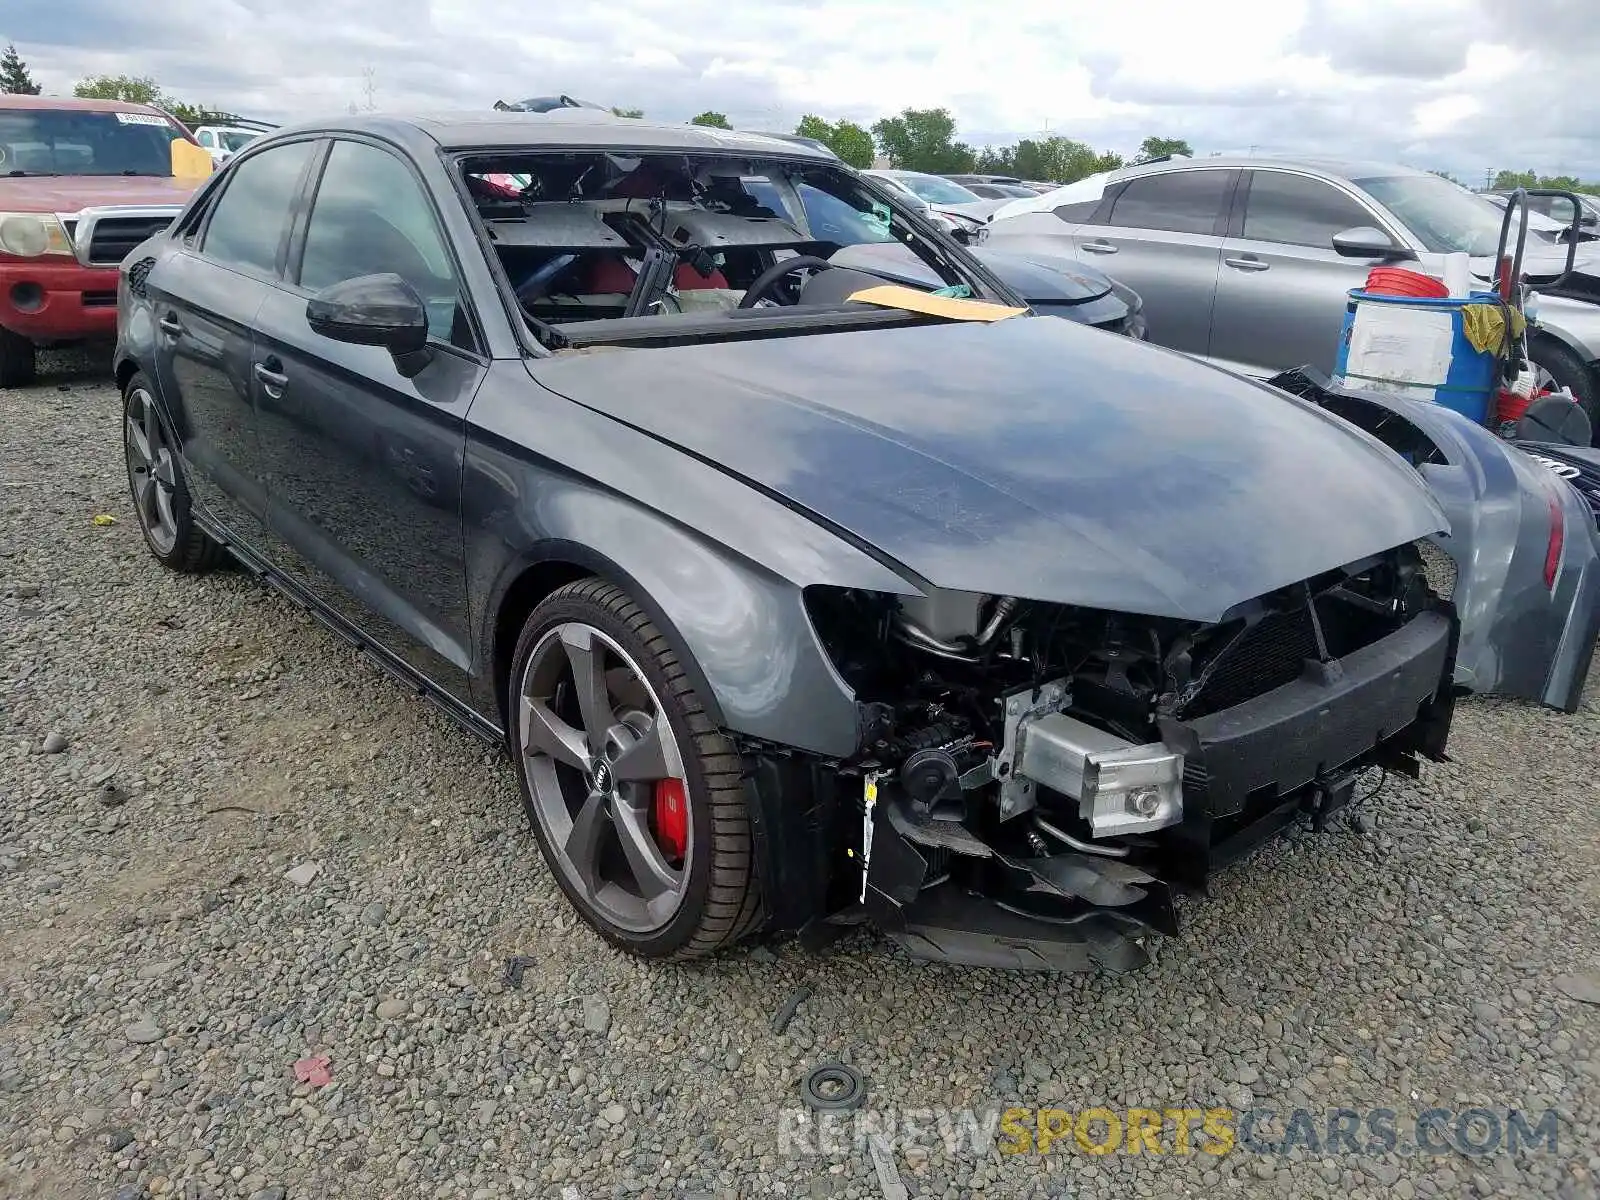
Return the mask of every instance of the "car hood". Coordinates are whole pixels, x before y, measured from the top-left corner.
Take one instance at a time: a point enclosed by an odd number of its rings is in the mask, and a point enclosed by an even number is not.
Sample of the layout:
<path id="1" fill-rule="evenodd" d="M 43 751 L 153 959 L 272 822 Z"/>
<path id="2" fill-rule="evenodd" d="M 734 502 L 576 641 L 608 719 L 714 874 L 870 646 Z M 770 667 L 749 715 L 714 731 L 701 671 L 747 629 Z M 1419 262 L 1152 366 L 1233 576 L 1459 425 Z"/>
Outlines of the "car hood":
<path id="1" fill-rule="evenodd" d="M 1214 622 L 1242 601 L 1448 527 L 1415 473 L 1372 438 L 1312 405 L 1176 354 L 1058 320 L 1021 317 L 989 324 L 955 324 L 557 356 L 528 364 L 533 377 L 553 391 L 647 433 L 817 517 L 931 586 Z"/>
<path id="2" fill-rule="evenodd" d="M 1002 199 L 980 199 L 972 202 L 952 203 L 934 203 L 929 206 L 936 212 L 961 216 L 980 221 L 987 219 L 990 214 L 1008 202 Z"/>
<path id="3" fill-rule="evenodd" d="M 165 177 L 119 176 L 74 176 L 0 177 L 0 210 L 57 213 L 73 213 L 87 207 L 114 205 L 183 205 L 197 186 L 197 181 Z"/>

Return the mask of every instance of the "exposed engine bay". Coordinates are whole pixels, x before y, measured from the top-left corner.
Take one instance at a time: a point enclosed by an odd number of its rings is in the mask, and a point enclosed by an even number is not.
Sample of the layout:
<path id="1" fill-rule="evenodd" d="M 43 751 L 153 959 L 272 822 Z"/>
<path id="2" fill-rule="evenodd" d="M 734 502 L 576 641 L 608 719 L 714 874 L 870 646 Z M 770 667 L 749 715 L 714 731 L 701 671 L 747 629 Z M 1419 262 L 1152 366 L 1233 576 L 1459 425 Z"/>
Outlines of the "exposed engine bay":
<path id="1" fill-rule="evenodd" d="M 1440 757 L 1450 716 L 1455 617 L 1430 589 L 1419 552 L 1408 546 L 1250 601 L 1215 626 L 965 593 L 906 598 L 817 588 L 806 593 L 813 621 L 838 669 L 856 691 L 863 723 L 860 755 L 839 767 L 841 852 L 854 866 L 838 873 L 859 883 L 858 910 L 918 953 L 990 965 L 1122 969 L 1142 961 L 1138 932 L 1175 932 L 1171 887 L 1202 885 L 1208 872 L 1307 811 L 1319 822 L 1351 799 L 1358 773 L 1372 766 L 1416 775 L 1419 757 Z M 1063 940 L 1040 942 L 1026 924 L 1042 920 L 1063 929 Z"/>
<path id="2" fill-rule="evenodd" d="M 460 166 L 478 216 L 529 326 L 552 349 L 631 336 L 597 324 L 624 318 L 698 317 L 697 326 L 736 314 L 782 307 L 840 308 L 851 293 L 884 280 L 859 270 L 831 267 L 827 257 L 846 246 L 896 241 L 917 256 L 954 295 L 971 296 L 972 281 L 900 211 L 874 194 L 857 176 L 827 164 L 708 155 L 577 153 L 467 158 Z"/>

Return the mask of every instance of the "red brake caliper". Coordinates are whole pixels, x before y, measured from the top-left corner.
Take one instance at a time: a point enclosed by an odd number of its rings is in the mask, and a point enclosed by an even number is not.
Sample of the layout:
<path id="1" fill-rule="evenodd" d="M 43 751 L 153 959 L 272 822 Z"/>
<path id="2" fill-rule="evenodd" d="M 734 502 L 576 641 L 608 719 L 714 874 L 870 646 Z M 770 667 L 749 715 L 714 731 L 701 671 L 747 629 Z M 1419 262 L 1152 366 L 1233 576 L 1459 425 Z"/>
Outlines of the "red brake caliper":
<path id="1" fill-rule="evenodd" d="M 666 857 L 673 863 L 681 862 L 686 855 L 688 831 L 688 807 L 684 781 L 670 778 L 657 781 L 654 786 L 654 814 L 657 839 Z"/>

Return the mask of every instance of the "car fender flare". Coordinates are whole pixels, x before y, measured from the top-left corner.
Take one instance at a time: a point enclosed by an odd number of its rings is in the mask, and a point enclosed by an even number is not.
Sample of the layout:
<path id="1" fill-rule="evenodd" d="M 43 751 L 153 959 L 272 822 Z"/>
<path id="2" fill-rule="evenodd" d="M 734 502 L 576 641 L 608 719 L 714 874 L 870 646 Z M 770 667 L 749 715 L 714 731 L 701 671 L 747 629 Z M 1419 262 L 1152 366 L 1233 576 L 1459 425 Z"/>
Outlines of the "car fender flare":
<path id="1" fill-rule="evenodd" d="M 495 697 L 483 697 L 483 706 L 503 718 L 504 678 L 502 616 L 519 583 L 533 574 L 558 586 L 582 575 L 600 576 L 622 588 L 643 609 L 668 642 L 715 722 L 729 732 L 837 758 L 855 750 L 859 729 L 854 693 L 838 674 L 812 628 L 799 586 L 704 542 L 661 516 L 604 493 L 585 491 L 575 496 L 573 523 L 496 564 L 486 585 L 483 626 L 475 635 L 480 661 L 494 663 Z M 625 561 L 599 553 L 577 535 L 605 510 L 615 519 L 638 522 L 638 532 L 616 542 L 637 548 Z M 469 548 L 469 576 L 478 577 Z"/>

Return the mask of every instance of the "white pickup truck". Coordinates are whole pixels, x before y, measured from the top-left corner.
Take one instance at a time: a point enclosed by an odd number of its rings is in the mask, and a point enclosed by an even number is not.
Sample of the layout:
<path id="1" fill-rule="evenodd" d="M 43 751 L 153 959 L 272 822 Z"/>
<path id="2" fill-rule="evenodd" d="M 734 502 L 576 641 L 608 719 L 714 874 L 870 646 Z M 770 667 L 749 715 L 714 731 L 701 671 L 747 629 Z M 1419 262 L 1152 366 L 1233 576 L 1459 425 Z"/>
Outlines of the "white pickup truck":
<path id="1" fill-rule="evenodd" d="M 215 164 L 220 166 L 248 143 L 268 131 L 268 127 L 235 125 L 208 125 L 195 128 L 194 135 L 199 144 L 210 153 Z"/>

